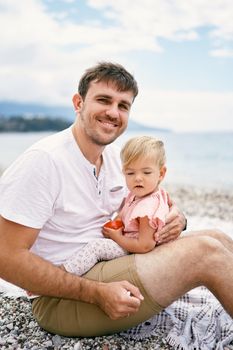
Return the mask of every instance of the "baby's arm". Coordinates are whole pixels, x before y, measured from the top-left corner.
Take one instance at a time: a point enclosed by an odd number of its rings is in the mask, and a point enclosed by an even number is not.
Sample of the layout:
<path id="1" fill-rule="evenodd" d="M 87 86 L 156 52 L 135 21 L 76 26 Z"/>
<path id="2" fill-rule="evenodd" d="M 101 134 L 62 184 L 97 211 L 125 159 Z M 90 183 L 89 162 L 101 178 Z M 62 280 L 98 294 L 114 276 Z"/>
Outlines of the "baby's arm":
<path id="1" fill-rule="evenodd" d="M 144 217 L 142 218 L 138 218 L 139 222 L 139 231 L 138 238 L 133 238 L 127 237 L 123 235 L 122 229 L 116 229 L 116 230 L 104 227 L 103 232 L 104 236 L 112 239 L 121 246 L 121 247 L 129 252 L 134 253 L 145 253 L 150 251 L 155 247 L 156 243 L 154 239 L 154 232 L 155 230 L 149 225 L 149 221 L 148 217 Z"/>

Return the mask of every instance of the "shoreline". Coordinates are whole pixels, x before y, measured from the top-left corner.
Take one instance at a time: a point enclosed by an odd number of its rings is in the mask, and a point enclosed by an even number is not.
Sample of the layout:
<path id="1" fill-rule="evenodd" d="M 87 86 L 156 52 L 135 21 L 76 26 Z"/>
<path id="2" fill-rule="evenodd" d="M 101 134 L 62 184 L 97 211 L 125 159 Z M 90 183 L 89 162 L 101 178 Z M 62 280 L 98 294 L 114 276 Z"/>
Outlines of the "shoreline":
<path id="1" fill-rule="evenodd" d="M 2 295 L 0 285 L 0 347 L 2 350 L 9 349 L 31 349 L 35 350 L 46 349 L 72 349 L 76 350 L 87 349 L 99 349 L 103 350 L 114 349 L 160 349 L 162 350 L 171 349 L 173 348 L 165 343 L 165 335 L 162 334 L 141 340 L 130 340 L 117 334 L 113 335 L 93 338 L 69 338 L 47 333 L 38 326 L 31 313 L 31 304 L 29 300 L 25 298 L 12 298 Z M 215 228 L 221 229 L 233 237 L 232 211 L 233 207 L 233 194 L 227 191 L 206 189 L 172 184 L 167 184 L 163 186 L 169 193 L 171 198 L 186 215 L 188 222 L 188 230 Z M 233 349 L 231 344 L 227 349 Z"/>

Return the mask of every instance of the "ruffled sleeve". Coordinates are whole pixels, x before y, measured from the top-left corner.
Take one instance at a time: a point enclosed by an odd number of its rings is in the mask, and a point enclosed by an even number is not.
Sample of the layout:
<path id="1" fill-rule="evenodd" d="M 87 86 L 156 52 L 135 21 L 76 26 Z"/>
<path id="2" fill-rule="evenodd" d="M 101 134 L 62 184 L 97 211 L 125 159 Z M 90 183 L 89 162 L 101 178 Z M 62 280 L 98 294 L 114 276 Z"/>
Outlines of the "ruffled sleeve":
<path id="1" fill-rule="evenodd" d="M 168 200 L 168 196 L 165 190 L 159 188 L 159 190 L 144 198 L 139 200 L 135 205 L 131 213 L 130 218 L 131 223 L 136 220 L 136 222 L 140 218 L 147 216 L 148 217 L 150 226 L 154 229 L 157 230 L 161 229 L 164 225 L 166 216 L 169 211 Z"/>

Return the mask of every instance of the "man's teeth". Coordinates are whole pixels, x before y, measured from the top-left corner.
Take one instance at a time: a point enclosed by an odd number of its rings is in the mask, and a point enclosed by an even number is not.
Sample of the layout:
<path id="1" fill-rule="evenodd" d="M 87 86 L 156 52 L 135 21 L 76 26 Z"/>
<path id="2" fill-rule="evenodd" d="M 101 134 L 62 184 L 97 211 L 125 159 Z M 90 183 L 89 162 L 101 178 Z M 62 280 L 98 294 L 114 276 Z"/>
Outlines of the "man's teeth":
<path id="1" fill-rule="evenodd" d="M 101 123 L 109 125 L 115 127 L 118 125 L 115 123 L 103 120 L 100 120 Z"/>

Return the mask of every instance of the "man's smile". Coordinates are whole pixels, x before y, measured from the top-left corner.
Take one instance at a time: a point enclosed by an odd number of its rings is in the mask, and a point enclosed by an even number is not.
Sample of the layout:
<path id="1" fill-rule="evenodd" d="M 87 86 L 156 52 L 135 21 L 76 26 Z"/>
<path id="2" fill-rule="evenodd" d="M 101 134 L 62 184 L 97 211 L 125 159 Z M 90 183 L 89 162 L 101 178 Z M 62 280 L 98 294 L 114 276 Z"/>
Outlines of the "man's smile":
<path id="1" fill-rule="evenodd" d="M 115 128 L 119 126 L 119 123 L 118 122 L 105 119 L 97 119 L 98 121 L 99 122 L 106 127 L 112 129 L 110 128 Z"/>

